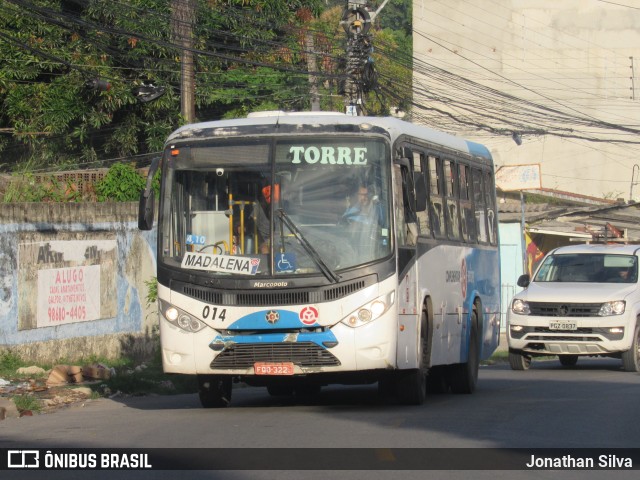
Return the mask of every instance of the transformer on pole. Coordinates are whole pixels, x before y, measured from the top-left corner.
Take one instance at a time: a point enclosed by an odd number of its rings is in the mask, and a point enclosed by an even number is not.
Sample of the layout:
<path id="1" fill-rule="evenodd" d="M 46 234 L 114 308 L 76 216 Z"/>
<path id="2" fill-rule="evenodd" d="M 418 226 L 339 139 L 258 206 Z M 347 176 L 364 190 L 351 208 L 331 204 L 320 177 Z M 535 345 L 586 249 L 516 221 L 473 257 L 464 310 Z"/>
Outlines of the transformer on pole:
<path id="1" fill-rule="evenodd" d="M 389 0 L 384 1 L 380 7 L 374 12 L 369 9 L 368 0 L 349 0 L 343 12 L 341 22 L 347 36 L 347 44 L 346 78 L 344 86 L 344 101 L 347 114 L 356 116 L 362 114 L 363 73 L 372 51 L 371 37 L 368 33 L 375 18 Z"/>

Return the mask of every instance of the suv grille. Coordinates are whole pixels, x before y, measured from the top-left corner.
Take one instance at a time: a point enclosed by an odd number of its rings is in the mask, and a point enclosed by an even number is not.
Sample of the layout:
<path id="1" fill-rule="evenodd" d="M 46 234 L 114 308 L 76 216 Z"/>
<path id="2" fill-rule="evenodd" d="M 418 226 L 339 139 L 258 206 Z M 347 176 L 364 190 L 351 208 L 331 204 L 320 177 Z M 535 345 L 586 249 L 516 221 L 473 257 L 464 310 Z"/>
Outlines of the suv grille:
<path id="1" fill-rule="evenodd" d="M 534 326 L 533 331 L 537 333 L 550 333 L 555 334 L 560 332 L 564 332 L 566 331 L 560 330 L 551 330 L 550 328 L 546 327 L 535 327 Z M 575 330 L 568 331 L 572 333 L 587 334 L 593 334 L 593 328 L 578 328 Z"/>
<path id="2" fill-rule="evenodd" d="M 302 342 L 298 343 L 269 343 L 247 344 L 235 344 L 227 348 L 214 359 L 210 366 L 214 369 L 222 369 L 245 368 L 251 367 L 256 362 L 291 362 L 301 367 L 340 366 L 340 361 L 327 350 L 312 342 Z"/>
<path id="3" fill-rule="evenodd" d="M 596 317 L 601 307 L 602 303 L 557 303 L 535 302 L 529 302 L 529 304 L 531 315 L 539 316 L 562 317 Z"/>

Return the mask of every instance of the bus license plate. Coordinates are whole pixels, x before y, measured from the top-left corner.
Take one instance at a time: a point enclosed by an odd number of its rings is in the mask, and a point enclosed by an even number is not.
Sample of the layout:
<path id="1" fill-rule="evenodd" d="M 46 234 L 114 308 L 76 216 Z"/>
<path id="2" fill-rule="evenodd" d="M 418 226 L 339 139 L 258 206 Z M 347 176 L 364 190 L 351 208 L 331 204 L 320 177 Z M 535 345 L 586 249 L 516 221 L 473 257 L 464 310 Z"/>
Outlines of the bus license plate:
<path id="1" fill-rule="evenodd" d="M 566 331 L 577 330 L 577 326 L 576 322 L 568 322 L 563 321 L 559 322 L 550 322 L 549 330 L 561 330 Z"/>
<path id="2" fill-rule="evenodd" d="M 254 373 L 257 375 L 294 375 L 294 364 L 291 362 L 280 363 L 262 362 L 256 362 L 254 365 Z"/>

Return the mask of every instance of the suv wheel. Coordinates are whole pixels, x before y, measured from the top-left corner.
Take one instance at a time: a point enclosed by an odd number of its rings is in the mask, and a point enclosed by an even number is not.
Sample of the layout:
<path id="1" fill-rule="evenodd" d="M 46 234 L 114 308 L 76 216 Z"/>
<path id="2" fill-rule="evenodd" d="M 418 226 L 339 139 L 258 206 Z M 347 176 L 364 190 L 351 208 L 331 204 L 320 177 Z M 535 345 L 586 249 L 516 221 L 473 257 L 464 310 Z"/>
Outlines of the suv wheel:
<path id="1" fill-rule="evenodd" d="M 635 329 L 632 344 L 630 349 L 622 353 L 622 359 L 624 370 L 632 372 L 640 372 L 640 324 Z"/>
<path id="2" fill-rule="evenodd" d="M 562 366 L 575 366 L 577 363 L 578 359 L 578 355 L 559 355 L 559 360 Z"/>
<path id="3" fill-rule="evenodd" d="M 525 370 L 529 369 L 531 362 L 531 357 L 522 354 L 517 352 L 513 352 L 509 351 L 509 364 L 513 370 Z"/>

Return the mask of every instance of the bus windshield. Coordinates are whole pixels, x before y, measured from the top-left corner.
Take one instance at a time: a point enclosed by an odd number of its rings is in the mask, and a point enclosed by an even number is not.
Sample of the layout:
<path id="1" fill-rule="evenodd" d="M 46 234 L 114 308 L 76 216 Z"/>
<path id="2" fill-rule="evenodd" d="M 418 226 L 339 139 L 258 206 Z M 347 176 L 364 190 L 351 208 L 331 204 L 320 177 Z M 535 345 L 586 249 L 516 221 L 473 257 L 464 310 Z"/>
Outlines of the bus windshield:
<path id="1" fill-rule="evenodd" d="M 188 145 L 172 145 L 165 153 L 164 189 L 162 211 L 162 254 L 159 260 L 169 266 L 203 271 L 212 276 L 271 276 L 305 274 L 323 275 L 336 279 L 334 272 L 376 261 L 391 255 L 389 175 L 390 153 L 386 142 L 378 138 L 354 137 L 305 137 L 271 140 L 238 138 Z"/>

